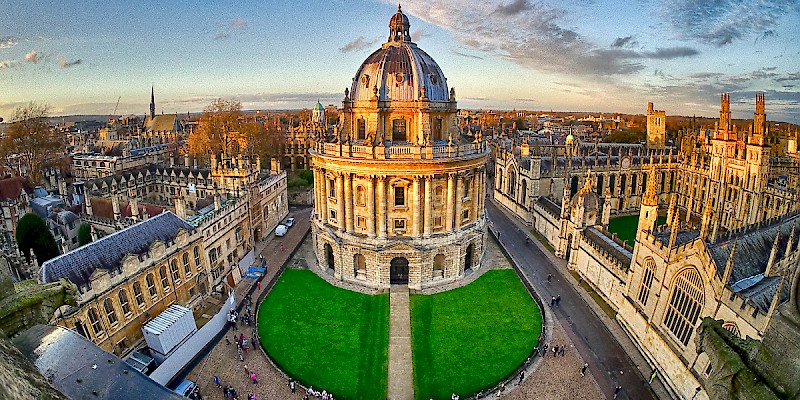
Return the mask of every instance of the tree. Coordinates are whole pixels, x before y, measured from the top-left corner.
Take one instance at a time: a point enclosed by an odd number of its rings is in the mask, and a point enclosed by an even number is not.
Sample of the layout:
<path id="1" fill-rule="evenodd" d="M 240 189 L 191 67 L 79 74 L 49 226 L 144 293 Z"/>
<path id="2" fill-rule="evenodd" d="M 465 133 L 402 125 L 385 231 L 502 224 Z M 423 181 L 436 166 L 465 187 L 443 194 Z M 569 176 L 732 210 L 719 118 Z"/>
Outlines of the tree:
<path id="1" fill-rule="evenodd" d="M 78 237 L 79 245 L 82 246 L 92 242 L 91 227 L 88 223 L 84 223 L 79 226 L 78 232 Z"/>
<path id="2" fill-rule="evenodd" d="M 15 235 L 18 246 L 21 251 L 27 258 L 32 248 L 39 265 L 59 255 L 59 251 L 54 237 L 42 219 L 37 214 L 27 213 L 18 222 Z"/>
<path id="3" fill-rule="evenodd" d="M 192 155 L 203 158 L 212 154 L 235 154 L 239 152 L 239 145 L 242 141 L 241 125 L 240 120 L 242 115 L 241 104 L 237 101 L 227 100 L 219 98 L 213 101 L 204 111 L 198 122 L 198 127 L 188 138 L 189 150 Z"/>
<path id="4" fill-rule="evenodd" d="M 246 153 L 260 156 L 266 160 L 273 157 L 279 157 L 284 144 L 284 137 L 278 129 L 274 125 L 255 121 L 251 121 L 240 124 L 241 139 L 246 143 Z"/>
<path id="5" fill-rule="evenodd" d="M 62 141 L 51 128 L 48 123 L 48 106 L 32 102 L 26 105 L 16 108 L 11 117 L 11 124 L 4 136 L 0 141 L 0 154 L 7 165 L 14 169 L 23 169 L 28 178 L 35 183 L 41 183 L 43 178 L 43 170 L 56 163 L 63 153 L 64 147 Z"/>

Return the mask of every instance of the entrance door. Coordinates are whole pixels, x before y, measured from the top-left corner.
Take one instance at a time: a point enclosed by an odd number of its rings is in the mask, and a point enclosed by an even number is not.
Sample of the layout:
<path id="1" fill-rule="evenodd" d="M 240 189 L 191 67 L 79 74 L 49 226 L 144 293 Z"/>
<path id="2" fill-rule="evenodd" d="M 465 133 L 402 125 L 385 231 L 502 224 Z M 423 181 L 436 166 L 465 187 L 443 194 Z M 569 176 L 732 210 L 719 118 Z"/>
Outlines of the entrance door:
<path id="1" fill-rule="evenodd" d="M 326 243 L 324 247 L 325 249 L 326 260 L 328 268 L 335 271 L 335 265 L 333 249 L 332 249 L 331 245 Z"/>
<path id="2" fill-rule="evenodd" d="M 467 249 L 466 251 L 464 263 L 464 270 L 465 272 L 473 270 L 472 269 L 473 259 L 474 245 L 470 244 Z"/>
<path id="3" fill-rule="evenodd" d="M 403 284 L 407 285 L 409 282 L 409 263 L 407 259 L 403 257 L 396 257 L 391 260 L 390 265 L 390 284 Z"/>

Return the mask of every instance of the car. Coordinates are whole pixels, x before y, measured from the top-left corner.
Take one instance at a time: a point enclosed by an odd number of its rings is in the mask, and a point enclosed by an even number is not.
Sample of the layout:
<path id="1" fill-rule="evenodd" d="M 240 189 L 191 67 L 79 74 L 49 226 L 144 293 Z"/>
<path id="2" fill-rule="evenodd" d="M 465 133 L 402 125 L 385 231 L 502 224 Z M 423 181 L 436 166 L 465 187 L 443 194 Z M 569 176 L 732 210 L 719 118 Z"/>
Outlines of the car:
<path id="1" fill-rule="evenodd" d="M 197 398 L 197 384 L 190 380 L 185 380 L 178 385 L 174 392 L 186 398 L 193 399 Z"/>
<path id="2" fill-rule="evenodd" d="M 294 217 L 289 217 L 285 223 L 285 224 L 287 227 L 288 228 L 292 227 L 294 225 L 295 221 Z"/>
<path id="3" fill-rule="evenodd" d="M 283 237 L 287 232 L 288 229 L 286 225 L 281 224 L 277 226 L 275 230 L 275 235 L 279 237 Z"/>

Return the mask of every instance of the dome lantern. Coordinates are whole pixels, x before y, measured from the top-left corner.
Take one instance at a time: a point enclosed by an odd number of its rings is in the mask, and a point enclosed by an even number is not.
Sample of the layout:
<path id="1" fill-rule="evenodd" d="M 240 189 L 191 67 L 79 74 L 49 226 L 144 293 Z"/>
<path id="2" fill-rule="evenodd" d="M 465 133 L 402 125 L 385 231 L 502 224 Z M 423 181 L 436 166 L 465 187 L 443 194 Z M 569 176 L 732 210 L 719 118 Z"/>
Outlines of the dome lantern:
<path id="1" fill-rule="evenodd" d="M 389 24 L 390 30 L 389 42 L 399 42 L 410 41 L 410 36 L 409 32 L 410 24 L 408 19 L 401 10 L 400 4 L 398 4 L 398 9 L 396 14 L 391 19 Z"/>

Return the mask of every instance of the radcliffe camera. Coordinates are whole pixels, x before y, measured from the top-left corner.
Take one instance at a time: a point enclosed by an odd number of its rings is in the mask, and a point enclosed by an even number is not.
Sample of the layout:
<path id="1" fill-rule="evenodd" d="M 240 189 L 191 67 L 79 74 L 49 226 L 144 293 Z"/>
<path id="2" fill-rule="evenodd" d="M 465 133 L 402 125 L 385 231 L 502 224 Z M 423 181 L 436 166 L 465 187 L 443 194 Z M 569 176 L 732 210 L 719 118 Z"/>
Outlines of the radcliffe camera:
<path id="1" fill-rule="evenodd" d="M 800 399 L 800 47 L 800 5 L 786 0 L 704 2 L 700 1 L 410 0 L 183 2 L 87 2 L 68 4 L 0 0 L 0 327 L 0 400 L 481 400 L 741 400 Z"/>

